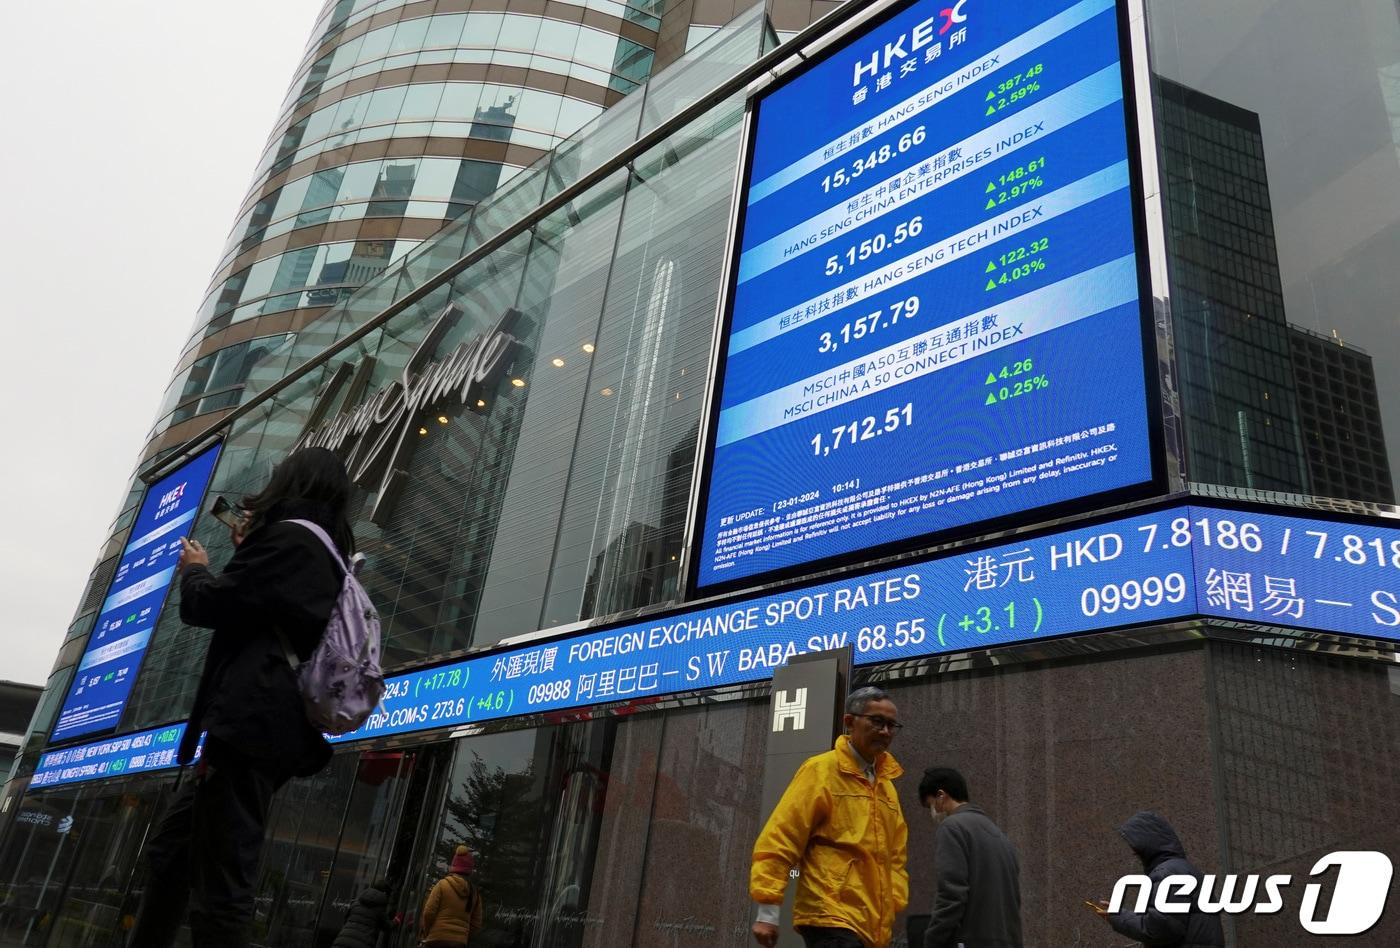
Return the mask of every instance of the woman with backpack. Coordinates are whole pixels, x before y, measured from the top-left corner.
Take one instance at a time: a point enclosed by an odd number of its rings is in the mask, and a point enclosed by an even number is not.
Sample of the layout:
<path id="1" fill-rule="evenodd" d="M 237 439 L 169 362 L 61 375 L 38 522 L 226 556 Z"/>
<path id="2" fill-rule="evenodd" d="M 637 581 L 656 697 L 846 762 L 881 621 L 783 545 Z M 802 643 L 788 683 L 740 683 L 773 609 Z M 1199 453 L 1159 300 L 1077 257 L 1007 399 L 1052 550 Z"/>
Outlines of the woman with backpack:
<path id="1" fill-rule="evenodd" d="M 235 553 L 219 574 L 210 570 L 208 554 L 199 542 L 182 540 L 180 617 L 184 624 L 214 629 L 178 757 L 182 768 L 176 791 L 145 851 L 150 870 L 142 905 L 129 944 L 135 948 L 166 948 L 174 943 L 187 903 L 196 948 L 241 948 L 247 944 L 257 870 L 272 795 L 288 778 L 315 774 L 330 760 L 331 750 L 321 733 L 309 723 L 288 652 L 305 662 L 316 649 L 341 592 L 353 543 L 348 517 L 351 485 L 343 463 L 329 450 L 309 447 L 292 453 L 278 465 L 264 489 L 242 501 L 245 517 L 232 531 Z M 202 732 L 208 733 L 192 779 L 184 776 Z M 331 538 L 339 556 L 333 555 L 314 530 L 291 520 L 308 520 Z"/>
<path id="2" fill-rule="evenodd" d="M 434 885 L 426 899 L 420 919 L 421 945 L 425 948 L 465 948 L 472 936 L 482 928 L 482 901 L 476 886 L 469 878 L 474 869 L 474 858 L 466 845 L 457 845 L 448 874 Z"/>

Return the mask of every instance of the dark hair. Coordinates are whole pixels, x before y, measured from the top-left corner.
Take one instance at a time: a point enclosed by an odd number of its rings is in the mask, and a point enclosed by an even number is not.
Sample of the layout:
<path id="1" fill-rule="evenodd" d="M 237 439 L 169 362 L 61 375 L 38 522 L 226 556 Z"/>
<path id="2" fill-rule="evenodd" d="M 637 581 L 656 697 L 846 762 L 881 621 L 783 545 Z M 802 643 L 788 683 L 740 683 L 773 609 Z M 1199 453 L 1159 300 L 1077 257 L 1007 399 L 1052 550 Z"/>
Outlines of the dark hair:
<path id="1" fill-rule="evenodd" d="M 936 767 L 925 770 L 919 785 L 919 797 L 921 804 L 940 790 L 959 803 L 967 802 L 969 796 L 965 778 L 955 769 L 943 767 Z"/>
<path id="2" fill-rule="evenodd" d="M 243 498 L 241 505 L 249 514 L 249 533 L 268 523 L 283 519 L 309 519 L 324 528 L 344 554 L 353 554 L 354 542 L 348 518 L 351 484 L 344 464 L 338 456 L 324 448 L 312 447 L 296 450 L 275 467 L 268 482 L 260 492 Z"/>

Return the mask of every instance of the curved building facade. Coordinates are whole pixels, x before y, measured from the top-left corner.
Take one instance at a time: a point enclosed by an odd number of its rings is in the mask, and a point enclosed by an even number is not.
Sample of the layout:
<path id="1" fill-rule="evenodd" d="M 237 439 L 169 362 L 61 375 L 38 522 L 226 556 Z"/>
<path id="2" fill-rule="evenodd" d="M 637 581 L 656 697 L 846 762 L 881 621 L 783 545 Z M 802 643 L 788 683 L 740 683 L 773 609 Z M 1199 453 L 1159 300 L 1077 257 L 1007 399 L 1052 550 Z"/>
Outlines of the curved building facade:
<path id="1" fill-rule="evenodd" d="M 579 3 L 527 0 L 439 0 L 370 3 L 330 0 L 319 19 L 211 281 L 146 448 L 147 457 L 238 402 L 253 364 L 289 345 L 300 329 L 371 279 L 632 90 L 651 74 L 661 28 L 659 4 L 589 0 Z"/>
<path id="2" fill-rule="evenodd" d="M 328 7 L 182 365 L 181 393 L 202 359 L 228 359 L 219 384 L 173 400 L 141 472 L 155 485 L 219 451 L 209 493 L 246 495 L 298 444 L 326 444 L 356 468 L 352 518 L 366 585 L 382 619 L 388 689 L 381 711 L 335 744 L 330 765 L 276 793 L 254 896 L 258 948 L 328 947 L 358 892 L 387 874 L 407 923 L 385 941 L 411 948 L 422 897 L 461 843 L 474 849 L 487 924 L 473 942 L 505 948 L 738 948 L 752 943 L 748 878 L 753 843 L 798 731 L 835 730 L 818 705 L 864 683 L 886 688 L 900 711 L 898 797 L 909 824 L 910 903 L 889 944 L 899 948 L 935 899 L 935 838 L 916 791 L 921 768 L 952 765 L 1019 850 L 1025 943 L 1080 945 L 1106 933 L 1081 900 L 1109 896 L 1135 860 L 1114 829 L 1140 808 L 1166 815 L 1203 873 L 1293 877 L 1285 911 L 1225 917 L 1229 944 L 1252 948 L 1314 944 L 1299 925 L 1304 882 L 1336 851 L 1378 851 L 1400 861 L 1400 831 L 1385 820 L 1400 767 L 1400 534 L 1381 420 L 1400 410 L 1388 298 L 1400 234 L 1397 114 L 1400 18 L 1380 0 L 1274 18 L 1186 0 L 1045 0 L 1044 4 L 903 2 L 842 5 L 790 45 L 776 42 L 832 7 L 680 3 L 658 13 L 651 76 L 629 95 L 615 57 L 644 12 L 510 1 L 505 10 L 431 4 Z M 141 850 L 177 779 L 170 751 L 183 731 L 208 636 L 165 608 L 111 733 L 50 739 L 137 515 L 139 488 L 115 523 L 0 803 L 0 948 L 115 946 L 148 885 Z M 1135 221 L 1143 294 L 1121 318 L 1142 336 L 1145 407 L 1102 387 L 1090 408 L 1142 407 L 1161 469 L 1151 483 L 986 517 L 955 530 L 889 538 L 917 510 L 972 507 L 1033 483 L 1060 482 L 1130 449 L 1125 427 L 1035 431 L 1067 416 L 1059 391 L 1100 385 L 1108 349 L 1030 322 L 1127 283 L 1126 267 L 1070 271 L 1123 248 L 1107 229 L 1048 221 L 1107 198 Z M 722 462 L 723 388 L 737 379 L 753 403 L 802 372 L 820 398 L 867 333 L 893 373 L 967 356 L 966 376 L 901 403 L 835 428 L 833 414 L 775 411 L 773 449 Z M 737 210 L 767 199 L 744 176 L 769 104 L 813 74 L 840 90 L 821 110 L 777 109 L 799 161 L 769 164 L 785 210 L 831 230 L 764 244 L 810 273 L 785 280 L 745 328 L 727 301 L 745 266 L 734 247 Z M 883 542 L 704 585 L 707 479 L 726 463 L 767 495 L 767 503 L 718 506 L 720 534 L 761 553 L 885 523 Z M 620 99 L 552 148 L 532 103 L 589 102 L 575 82 Z M 798 494 L 782 459 L 869 454 L 879 431 L 898 448 Z M 844 220 L 898 205 L 903 264 L 854 231 Z M 565 67 L 522 66 L 505 26 L 516 13 L 539 20 L 531 51 Z M 500 18 L 489 63 L 456 60 L 470 33 L 477 14 Z M 232 553 L 226 528 L 204 516 L 191 527 L 218 563 Z M 612 52 L 581 53 L 598 14 L 616 16 Z M 541 54 L 566 11 L 580 30 L 567 57 Z M 1392 910 L 1356 943 L 1400 944 L 1400 916 Z M 899 327 L 861 294 L 866 283 L 901 303 Z M 935 455 L 971 440 L 990 447 L 946 468 Z M 431 20 L 463 16 L 455 41 L 433 45 Z M 727 355 L 766 327 L 745 374 Z M 1070 304 L 1029 295 L 1081 278 Z M 1034 137 L 1052 119 L 1084 136 L 1067 140 Z M 1098 151 L 1111 118 L 1127 158 Z M 387 257 L 359 247 L 382 224 Z M 427 118 L 408 104 L 417 91 L 438 102 Z M 919 61 L 881 73 L 917 40 Z M 992 229 L 1004 213 L 1041 232 Z M 1045 382 L 1017 387 L 1032 361 Z"/>

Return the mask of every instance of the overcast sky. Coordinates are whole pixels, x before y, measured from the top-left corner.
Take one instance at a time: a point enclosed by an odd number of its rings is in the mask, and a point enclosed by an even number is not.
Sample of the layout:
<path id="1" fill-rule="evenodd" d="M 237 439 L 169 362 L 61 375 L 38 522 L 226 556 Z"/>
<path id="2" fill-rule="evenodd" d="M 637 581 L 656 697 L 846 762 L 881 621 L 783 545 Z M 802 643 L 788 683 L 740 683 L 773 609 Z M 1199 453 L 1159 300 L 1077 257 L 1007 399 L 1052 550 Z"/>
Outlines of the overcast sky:
<path id="1" fill-rule="evenodd" d="M 65 4 L 9 2 L 0 5 L 0 111 L 4 129 L 0 174 L 5 193 L 0 229 L 0 415 L 5 439 L 0 474 L 5 529 L 0 532 L 0 679 L 44 683 L 150 425 L 314 22 L 322 0 L 239 0 L 235 3 L 76 0 Z"/>

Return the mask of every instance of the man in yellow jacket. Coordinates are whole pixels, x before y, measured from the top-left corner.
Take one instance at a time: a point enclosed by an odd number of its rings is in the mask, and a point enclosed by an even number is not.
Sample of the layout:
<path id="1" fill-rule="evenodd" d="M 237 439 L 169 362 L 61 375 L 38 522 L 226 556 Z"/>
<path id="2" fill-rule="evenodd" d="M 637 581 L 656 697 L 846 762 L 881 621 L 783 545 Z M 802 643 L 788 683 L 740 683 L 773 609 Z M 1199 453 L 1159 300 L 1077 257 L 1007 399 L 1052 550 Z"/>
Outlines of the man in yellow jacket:
<path id="1" fill-rule="evenodd" d="M 887 750 L 900 727 L 897 709 L 887 693 L 869 686 L 853 692 L 847 700 L 844 724 L 846 734 L 838 738 L 833 750 L 808 759 L 797 772 L 758 837 L 753 852 L 749 891 L 759 910 L 752 930 L 757 943 L 768 948 L 777 942 L 779 913 L 792 867 L 799 871 L 793 921 L 808 948 L 882 948 L 890 943 L 895 915 L 904 909 L 908 901 L 907 828 L 892 781 L 904 772 Z"/>

